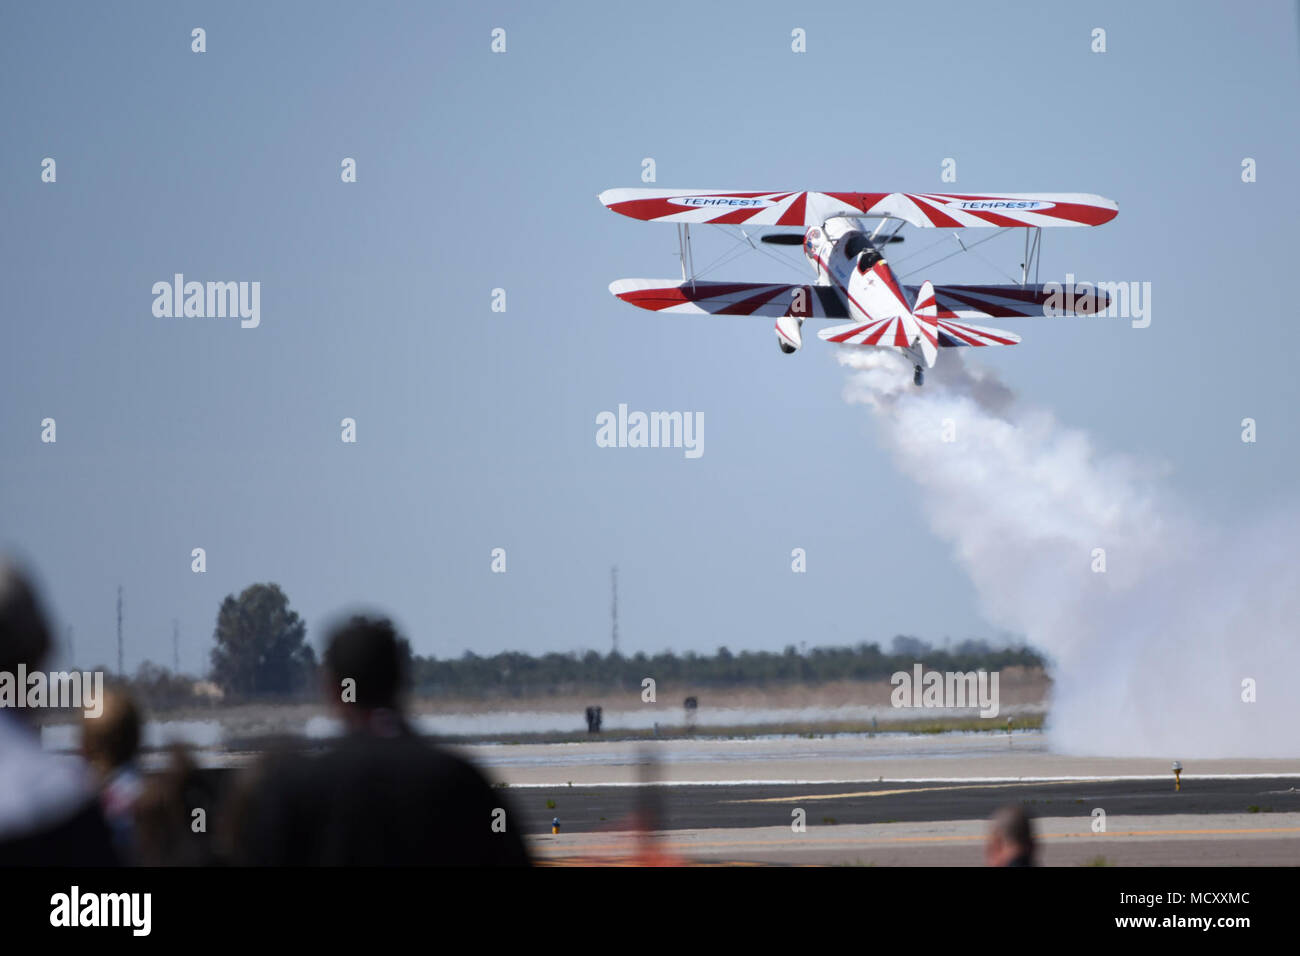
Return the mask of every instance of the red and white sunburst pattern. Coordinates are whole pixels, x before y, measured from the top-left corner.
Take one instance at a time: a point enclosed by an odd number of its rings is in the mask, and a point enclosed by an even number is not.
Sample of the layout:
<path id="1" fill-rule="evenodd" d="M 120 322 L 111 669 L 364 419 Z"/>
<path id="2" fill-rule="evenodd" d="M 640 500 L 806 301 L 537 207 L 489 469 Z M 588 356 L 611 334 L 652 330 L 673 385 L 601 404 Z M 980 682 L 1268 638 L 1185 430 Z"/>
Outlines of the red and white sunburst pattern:
<path id="1" fill-rule="evenodd" d="M 1084 315 L 1104 311 L 1109 305 L 1109 297 L 1104 290 L 1095 290 L 1091 298 L 1062 299 L 1058 291 L 1055 301 L 1044 285 L 940 285 L 935 287 L 939 317 L 953 319 L 1046 317 L 1048 303 L 1054 304 L 1054 315 Z M 906 285 L 907 294 L 914 298 L 919 292 L 919 287 Z M 1068 312 L 1065 308 L 1066 304 L 1074 307 Z"/>
<path id="2" fill-rule="evenodd" d="M 852 324 L 819 331 L 819 337 L 829 342 L 846 345 L 895 346 L 904 348 L 909 345 L 906 329 L 901 316 L 858 324 Z"/>
<path id="3" fill-rule="evenodd" d="M 638 220 L 694 224 L 769 226 L 797 226 L 818 225 L 831 217 L 862 215 L 859 193 L 833 194 L 809 192 L 713 191 L 705 190 L 685 191 L 654 189 L 610 189 L 600 194 L 600 201 L 614 211 Z"/>
<path id="4" fill-rule="evenodd" d="M 598 199 L 614 212 L 645 221 L 796 227 L 818 225 L 835 216 L 892 217 L 922 228 L 1096 226 L 1112 220 L 1118 213 L 1117 203 L 1103 197 L 1083 193 L 925 194 L 851 192 L 695 190 L 623 188 L 606 190 Z"/>
<path id="5" fill-rule="evenodd" d="M 848 317 L 841 301 L 830 288 L 799 284 L 689 281 L 682 282 L 660 279 L 622 279 L 610 284 L 610 291 L 621 300 L 645 309 L 658 312 L 692 314 L 775 316 L 793 315 L 802 318 L 831 318 Z"/>
<path id="6" fill-rule="evenodd" d="M 819 338 L 835 344 L 855 346 L 893 346 L 904 348 L 908 345 L 906 330 L 901 316 L 872 322 L 839 326 L 819 331 Z M 1009 332 L 939 318 L 936 323 L 938 328 L 937 345 L 943 347 L 1013 345 L 1021 341 L 1020 336 Z"/>
<path id="7" fill-rule="evenodd" d="M 944 319 L 939 319 L 938 323 L 939 335 L 939 346 L 944 347 L 1011 345 L 1019 343 L 1022 337 L 1013 333 Z"/>

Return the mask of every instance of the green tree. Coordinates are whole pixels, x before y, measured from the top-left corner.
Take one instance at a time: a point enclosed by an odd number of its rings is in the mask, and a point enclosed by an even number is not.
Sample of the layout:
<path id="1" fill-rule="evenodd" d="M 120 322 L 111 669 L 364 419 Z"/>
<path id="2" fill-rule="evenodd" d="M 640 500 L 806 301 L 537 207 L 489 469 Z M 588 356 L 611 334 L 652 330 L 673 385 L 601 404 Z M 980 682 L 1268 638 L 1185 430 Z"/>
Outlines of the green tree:
<path id="1" fill-rule="evenodd" d="M 291 694 L 309 685 L 316 666 L 315 654 L 305 640 L 306 627 L 299 615 L 289 607 L 288 598 L 276 583 L 251 585 L 238 596 L 228 595 L 220 606 L 214 635 L 216 644 L 211 656 L 213 680 L 228 694 L 253 697 Z"/>

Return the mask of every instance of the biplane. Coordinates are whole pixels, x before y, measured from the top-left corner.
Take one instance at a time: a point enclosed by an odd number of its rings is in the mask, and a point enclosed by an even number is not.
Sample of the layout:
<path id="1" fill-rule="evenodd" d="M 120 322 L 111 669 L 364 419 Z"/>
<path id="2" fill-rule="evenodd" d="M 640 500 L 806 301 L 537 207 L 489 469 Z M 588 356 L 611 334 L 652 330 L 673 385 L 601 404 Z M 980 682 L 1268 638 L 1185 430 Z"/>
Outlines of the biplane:
<path id="1" fill-rule="evenodd" d="M 1115 201 L 1091 194 L 1059 193 L 957 194 L 941 193 L 780 192 L 623 188 L 606 190 L 597 197 L 609 209 L 638 220 L 676 224 L 682 279 L 620 279 L 609 290 L 621 300 L 654 312 L 773 317 L 780 350 L 790 355 L 803 347 L 802 325 L 809 318 L 841 322 L 818 331 L 818 338 L 841 346 L 886 348 L 904 351 L 914 366 L 914 384 L 923 384 L 924 370 L 933 367 L 942 348 L 1012 345 L 1020 341 L 1018 334 L 972 323 L 988 319 L 1095 313 L 1108 305 L 1105 294 L 1089 297 L 1068 310 L 1058 307 L 1059 297 L 1037 282 L 1042 228 L 1096 226 L 1112 220 L 1119 210 Z M 903 226 L 946 230 L 983 229 L 1025 230 L 1021 282 L 1008 284 L 905 284 L 881 250 L 901 240 Z M 702 225 L 731 227 L 754 249 L 752 230 L 764 244 L 800 246 L 816 277 L 812 283 L 800 284 L 705 280 L 696 275 L 690 229 Z M 967 243 L 954 231 L 958 252 L 968 252 L 987 239 Z"/>

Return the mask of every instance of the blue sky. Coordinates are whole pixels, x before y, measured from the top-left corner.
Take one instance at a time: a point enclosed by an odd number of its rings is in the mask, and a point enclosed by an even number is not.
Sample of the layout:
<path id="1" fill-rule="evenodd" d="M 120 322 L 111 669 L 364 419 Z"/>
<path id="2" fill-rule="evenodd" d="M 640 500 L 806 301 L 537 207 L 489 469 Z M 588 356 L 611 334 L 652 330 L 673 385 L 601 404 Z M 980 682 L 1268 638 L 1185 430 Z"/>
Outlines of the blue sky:
<path id="1" fill-rule="evenodd" d="M 605 187 L 639 185 L 643 157 L 656 159 L 658 187 L 939 191 L 942 159 L 957 159 L 959 191 L 1085 191 L 1119 201 L 1114 223 L 1046 234 L 1041 276 L 1151 282 L 1152 326 L 1134 330 L 1126 320 L 1006 320 L 1025 342 L 983 357 L 1023 398 L 1089 433 L 1102 449 L 1139 455 L 1165 469 L 1168 492 L 1227 529 L 1293 499 L 1297 460 L 1291 335 L 1300 145 L 1296 13 L 1294 4 L 745 4 L 743 9 L 664 3 L 619 12 L 602 5 L 273 4 L 9 5 L 0 10 L 0 241 L 7 312 L 0 353 L 0 546 L 34 565 L 61 625 L 75 628 L 78 664 L 112 663 L 115 588 L 126 589 L 127 665 L 171 661 L 171 620 L 180 621 L 183 667 L 203 666 L 221 597 L 258 581 L 278 581 L 313 628 L 358 603 L 394 614 L 422 654 L 608 648 L 610 565 L 620 565 L 623 650 L 711 650 L 885 641 L 901 631 L 934 641 L 991 635 L 969 583 L 925 525 L 918 496 L 874 440 L 867 413 L 842 401 L 845 374 L 824 342 L 784 357 L 763 319 L 659 317 L 624 306 L 606 291 L 611 279 L 676 275 L 674 228 L 611 215 L 594 198 Z M 151 286 L 181 271 L 190 279 L 261 281 L 261 327 L 225 320 L 154 318 Z M 597 448 L 595 416 L 618 408 L 703 412 L 706 452 Z M 983 261 L 952 259 L 914 281 L 1000 281 Z M 793 279 L 799 274 L 754 254 L 709 278 Z M 980 250 L 1014 273 L 1020 246 L 1008 237 Z M 1259 421 L 1256 445 L 1238 440 L 1245 416 Z M 340 442 L 341 418 L 357 419 L 357 444 Z M 357 159 L 358 183 L 340 183 L 342 158 Z M 57 419 L 58 443 L 40 442 L 42 418 Z M 207 549 L 207 573 L 190 572 L 191 548 Z M 790 572 L 793 547 L 807 549 L 808 573 Z M 507 53 L 489 52 L 492 28 L 507 30 Z M 507 574 L 490 573 L 494 547 L 507 549 Z M 194 26 L 207 29 L 207 53 L 190 52 Z M 1090 52 L 1092 28 L 1107 30 L 1107 53 Z M 1241 182 L 1242 158 L 1257 160 L 1258 182 Z M 807 53 L 790 52 L 793 28 L 807 30 Z M 57 160 L 57 183 L 39 180 L 45 156 Z M 897 257 L 933 240 L 913 230 Z M 507 312 L 490 311 L 495 287 L 507 289 Z M 725 246 L 704 236 L 699 259 Z"/>

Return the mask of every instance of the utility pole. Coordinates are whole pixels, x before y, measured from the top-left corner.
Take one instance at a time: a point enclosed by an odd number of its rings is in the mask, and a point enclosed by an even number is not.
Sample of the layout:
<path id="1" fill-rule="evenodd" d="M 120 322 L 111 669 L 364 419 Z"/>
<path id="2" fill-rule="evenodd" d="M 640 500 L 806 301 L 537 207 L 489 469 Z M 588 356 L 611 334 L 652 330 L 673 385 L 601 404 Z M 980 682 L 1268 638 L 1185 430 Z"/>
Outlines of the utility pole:
<path id="1" fill-rule="evenodd" d="M 612 617 L 612 653 L 618 655 L 618 571 L 617 566 L 612 566 L 611 571 L 612 605 L 611 611 Z"/>
<path id="2" fill-rule="evenodd" d="M 66 648 L 68 656 L 68 661 L 69 667 L 75 666 L 75 654 L 74 631 L 72 626 L 68 625 L 65 632 L 66 636 Z"/>
<path id="3" fill-rule="evenodd" d="M 123 620 L 122 587 L 119 585 L 117 593 L 116 619 L 117 623 L 117 640 L 118 674 L 121 679 L 125 679 L 124 666 Z"/>
<path id="4" fill-rule="evenodd" d="M 173 674 L 180 674 L 179 659 L 179 626 L 178 621 L 174 619 L 173 622 Z"/>

